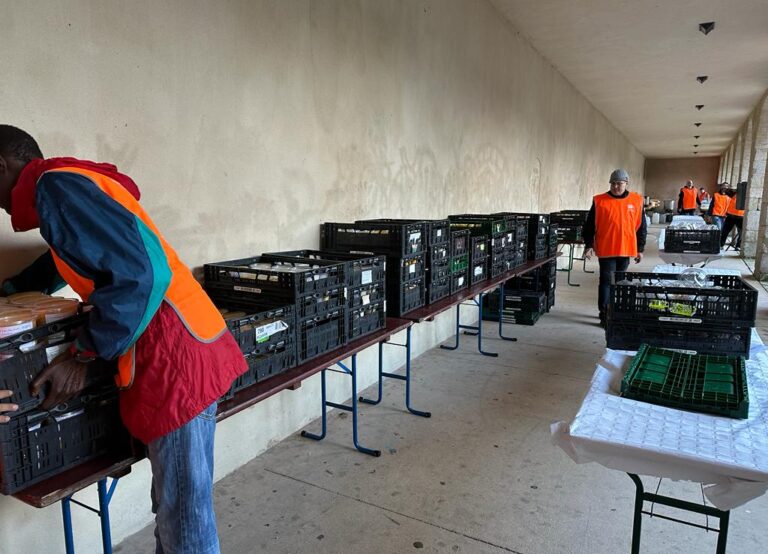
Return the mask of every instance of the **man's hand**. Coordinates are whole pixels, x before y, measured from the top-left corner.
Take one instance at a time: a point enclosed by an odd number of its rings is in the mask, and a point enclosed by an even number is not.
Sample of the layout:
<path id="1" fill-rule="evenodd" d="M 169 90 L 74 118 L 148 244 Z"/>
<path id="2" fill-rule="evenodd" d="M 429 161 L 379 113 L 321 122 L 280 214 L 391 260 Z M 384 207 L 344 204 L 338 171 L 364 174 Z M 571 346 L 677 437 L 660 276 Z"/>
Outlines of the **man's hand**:
<path id="1" fill-rule="evenodd" d="M 592 248 L 588 248 L 584 253 L 584 258 L 587 260 L 591 260 L 591 259 L 594 254 L 594 249 Z"/>
<path id="2" fill-rule="evenodd" d="M 46 368 L 39 374 L 31 384 L 31 394 L 38 396 L 45 383 L 50 383 L 50 389 L 41 407 L 47 410 L 74 397 L 86 387 L 87 365 L 72 358 L 68 351 L 59 356 Z"/>
<path id="3" fill-rule="evenodd" d="M 4 402 L 0 402 L 0 423 L 6 423 L 11 420 L 9 416 L 1 415 L 5 412 L 12 412 L 18 410 L 18 405 L 10 403 Z M 12 390 L 0 390 L 0 400 L 12 397 Z"/>
<path id="4" fill-rule="evenodd" d="M 635 263 L 638 264 L 642 261 L 643 257 L 643 253 L 641 252 L 640 251 L 634 259 Z"/>

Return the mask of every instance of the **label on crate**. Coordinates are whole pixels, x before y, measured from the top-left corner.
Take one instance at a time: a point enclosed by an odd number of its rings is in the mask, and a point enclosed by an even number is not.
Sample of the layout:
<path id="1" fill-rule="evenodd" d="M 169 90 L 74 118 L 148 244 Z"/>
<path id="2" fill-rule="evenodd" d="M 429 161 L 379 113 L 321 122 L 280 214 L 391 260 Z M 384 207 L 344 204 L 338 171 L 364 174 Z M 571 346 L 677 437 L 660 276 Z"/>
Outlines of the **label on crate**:
<path id="1" fill-rule="evenodd" d="M 244 292 L 249 292 L 258 294 L 262 293 L 262 289 L 254 287 L 250 287 L 238 286 L 237 285 L 233 287 L 235 291 Z"/>
<path id="2" fill-rule="evenodd" d="M 464 280 L 465 280 L 464 276 L 461 276 L 458 280 L 458 286 L 462 286 L 464 284 Z"/>
<path id="3" fill-rule="evenodd" d="M 364 270 L 361 274 L 361 284 L 366 285 L 371 283 L 372 281 L 372 274 L 373 274 L 372 270 Z"/>
<path id="4" fill-rule="evenodd" d="M 284 330 L 288 329 L 288 325 L 284 321 L 280 320 L 255 328 L 255 338 L 257 343 L 265 342 L 272 336 Z"/>
<path id="5" fill-rule="evenodd" d="M 364 306 L 370 304 L 370 295 L 368 294 L 362 294 L 361 297 L 362 302 Z"/>
<path id="6" fill-rule="evenodd" d="M 442 229 L 438 229 L 436 235 L 438 238 L 442 237 Z"/>
<path id="7" fill-rule="evenodd" d="M 49 347 L 45 349 L 46 356 L 48 364 L 51 364 L 55 358 L 68 350 L 72 344 L 72 342 L 67 342 L 69 343 L 65 343 Z"/>
<path id="8" fill-rule="evenodd" d="M 686 323 L 701 324 L 703 320 L 699 319 L 680 317 L 673 317 L 664 316 L 657 318 L 661 321 L 666 322 L 682 323 Z"/>
<path id="9" fill-rule="evenodd" d="M 409 273 L 415 273 L 416 271 L 416 264 L 411 264 L 409 267 Z"/>
<path id="10" fill-rule="evenodd" d="M 476 266 L 474 269 L 474 275 L 477 276 L 481 275 L 483 274 L 484 266 L 480 265 L 481 266 Z"/>

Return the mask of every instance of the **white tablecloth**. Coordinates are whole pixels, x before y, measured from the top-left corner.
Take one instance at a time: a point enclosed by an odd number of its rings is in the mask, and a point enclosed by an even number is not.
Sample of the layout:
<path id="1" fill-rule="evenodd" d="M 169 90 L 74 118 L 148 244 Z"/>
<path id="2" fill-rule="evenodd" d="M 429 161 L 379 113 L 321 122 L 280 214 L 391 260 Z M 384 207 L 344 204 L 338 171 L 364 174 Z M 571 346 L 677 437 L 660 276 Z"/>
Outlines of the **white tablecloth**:
<path id="1" fill-rule="evenodd" d="M 754 329 L 750 357 L 746 364 L 749 389 L 749 419 L 741 420 L 683 411 L 619 397 L 621 380 L 635 353 L 607 350 L 598 364 L 589 389 L 577 414 L 571 423 L 557 422 L 551 426 L 553 441 L 578 463 L 597 462 L 606 467 L 626 472 L 702 483 L 707 497 L 712 504 L 723 510 L 732 509 L 764 494 L 768 488 L 768 353 Z"/>

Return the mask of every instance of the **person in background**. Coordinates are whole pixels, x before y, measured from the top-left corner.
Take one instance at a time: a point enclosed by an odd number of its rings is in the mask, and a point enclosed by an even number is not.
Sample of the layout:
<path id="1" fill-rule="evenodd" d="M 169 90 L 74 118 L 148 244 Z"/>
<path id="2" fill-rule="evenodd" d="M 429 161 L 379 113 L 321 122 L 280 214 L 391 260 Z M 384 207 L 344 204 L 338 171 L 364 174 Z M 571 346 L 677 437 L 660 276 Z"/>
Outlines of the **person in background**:
<path id="1" fill-rule="evenodd" d="M 647 226 L 642 197 L 638 194 L 627 190 L 629 179 L 628 173 L 622 169 L 617 169 L 610 174 L 610 191 L 594 197 L 592 205 L 583 228 L 583 237 L 585 245 L 585 258 L 590 259 L 595 253 L 598 257 L 600 267 L 598 301 L 599 316 L 601 326 L 605 326 L 612 274 L 617 271 L 626 271 L 631 257 L 638 263 L 642 260 L 647 233 Z"/>
<path id="2" fill-rule="evenodd" d="M 721 248 L 725 246 L 726 240 L 735 227 L 737 233 L 735 238 L 731 243 L 736 251 L 740 250 L 742 231 L 742 227 L 745 210 L 740 210 L 736 208 L 737 200 L 737 189 L 730 189 L 728 192 L 729 200 L 726 212 L 726 217 L 721 232 L 720 244 Z"/>
<path id="3" fill-rule="evenodd" d="M 711 198 L 710 194 L 706 190 L 704 187 L 700 187 L 697 197 L 698 201 L 699 208 L 702 215 L 705 213 L 708 208 Z"/>
<path id="4" fill-rule="evenodd" d="M 117 360 L 116 382 L 120 390 L 120 415 L 129 432 L 147 445 L 152 471 L 152 502 L 156 517 L 156 552 L 180 554 L 217 554 L 220 550 L 213 506 L 213 449 L 217 400 L 229 389 L 232 381 L 248 367 L 222 316 L 139 203 L 140 192 L 133 180 L 112 165 L 69 158 L 44 159 L 38 144 L 28 133 L 9 125 L 0 125 L 0 207 L 10 214 L 15 232 L 38 229 L 50 248 L 50 257 L 59 276 L 93 307 L 70 352 L 60 355 L 33 380 L 31 388 L 33 395 L 48 383 L 50 389 L 41 407 L 48 409 L 83 391 L 88 363 L 98 357 Z M 57 280 L 55 275 L 28 276 L 25 280 L 17 276 L 3 286 L 5 291 L 37 286 L 41 290 Z M 45 258 L 38 268 L 53 270 Z"/>
<path id="5" fill-rule="evenodd" d="M 729 182 L 724 182 L 719 184 L 719 190 L 714 194 L 707 214 L 712 218 L 712 223 L 718 226 L 721 231 L 721 244 L 722 242 L 724 220 L 727 214 L 728 206 L 730 202 L 730 198 L 727 193 Z"/>
<path id="6" fill-rule="evenodd" d="M 688 179 L 686 182 L 685 186 L 681 188 L 679 193 L 677 210 L 680 215 L 694 215 L 696 209 L 700 204 L 700 200 L 692 180 Z"/>

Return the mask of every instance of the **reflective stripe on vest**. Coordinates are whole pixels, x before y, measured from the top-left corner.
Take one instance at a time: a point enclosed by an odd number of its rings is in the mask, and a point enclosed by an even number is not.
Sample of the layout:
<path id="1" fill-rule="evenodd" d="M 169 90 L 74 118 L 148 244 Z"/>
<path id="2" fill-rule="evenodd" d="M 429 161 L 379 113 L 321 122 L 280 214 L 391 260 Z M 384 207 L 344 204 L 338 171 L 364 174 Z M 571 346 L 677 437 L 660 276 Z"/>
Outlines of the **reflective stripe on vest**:
<path id="1" fill-rule="evenodd" d="M 595 234 L 594 249 L 598 257 L 634 257 L 638 255 L 636 233 L 641 225 L 643 199 L 638 193 L 630 193 L 626 198 L 616 198 L 607 193 L 594 196 L 595 212 Z"/>
<path id="2" fill-rule="evenodd" d="M 696 199 L 697 199 L 696 189 L 694 188 L 682 187 L 681 191 L 683 195 L 682 204 L 682 209 L 686 210 L 695 209 L 697 205 Z"/>
<path id="3" fill-rule="evenodd" d="M 726 215 L 729 205 L 730 198 L 726 195 L 718 193 L 714 193 L 713 202 L 712 215 L 721 217 Z"/>
<path id="4" fill-rule="evenodd" d="M 53 171 L 75 173 L 85 176 L 108 196 L 113 199 L 139 219 L 158 237 L 172 273 L 171 282 L 163 300 L 172 306 L 191 335 L 201 342 L 210 343 L 222 336 L 227 329 L 226 325 L 221 315 L 190 271 L 179 259 L 175 251 L 164 239 L 155 225 L 135 198 L 119 183 L 99 173 L 81 168 L 67 167 Z M 66 282 L 87 302 L 94 289 L 94 282 L 80 275 L 53 252 L 53 258 L 59 272 Z M 117 385 L 122 388 L 130 387 L 133 381 L 134 367 L 134 348 L 132 347 L 118 358 L 118 366 Z"/>

